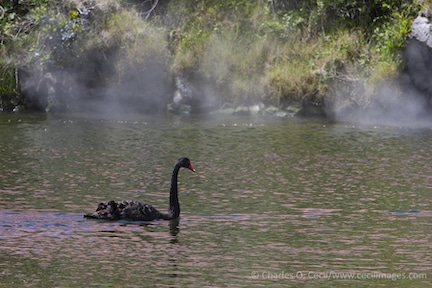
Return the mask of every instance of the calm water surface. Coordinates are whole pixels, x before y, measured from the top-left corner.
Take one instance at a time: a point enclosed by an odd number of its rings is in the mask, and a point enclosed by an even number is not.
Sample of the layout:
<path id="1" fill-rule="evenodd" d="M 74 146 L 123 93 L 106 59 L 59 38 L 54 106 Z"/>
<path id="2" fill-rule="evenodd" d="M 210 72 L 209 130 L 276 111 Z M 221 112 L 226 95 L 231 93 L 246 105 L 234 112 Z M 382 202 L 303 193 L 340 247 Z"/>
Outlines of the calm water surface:
<path id="1" fill-rule="evenodd" d="M 390 287 L 428 287 L 432 281 L 432 127 L 419 129 L 378 126 L 362 126 L 318 120 L 248 118 L 219 118 L 119 116 L 114 118 L 37 114 L 0 114 L 0 287 Z M 94 210 L 99 202 L 107 200 L 137 199 L 146 201 L 161 209 L 167 209 L 170 176 L 176 159 L 182 156 L 189 156 L 197 172 L 182 170 L 179 176 L 180 199 L 182 211 L 179 223 L 161 221 L 150 223 L 96 221 L 83 219 L 81 214 Z"/>

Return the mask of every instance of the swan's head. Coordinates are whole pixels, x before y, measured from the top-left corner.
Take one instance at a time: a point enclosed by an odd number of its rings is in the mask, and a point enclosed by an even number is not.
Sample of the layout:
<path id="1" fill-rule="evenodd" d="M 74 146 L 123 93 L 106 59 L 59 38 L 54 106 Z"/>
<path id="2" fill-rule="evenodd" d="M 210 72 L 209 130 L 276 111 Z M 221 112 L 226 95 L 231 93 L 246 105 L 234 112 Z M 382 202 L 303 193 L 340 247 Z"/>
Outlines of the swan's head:
<path id="1" fill-rule="evenodd" d="M 187 168 L 193 172 L 195 172 L 195 170 L 192 165 L 189 159 L 185 157 L 184 158 L 180 158 L 177 162 L 177 165 L 181 165 L 179 166 L 182 167 Z"/>

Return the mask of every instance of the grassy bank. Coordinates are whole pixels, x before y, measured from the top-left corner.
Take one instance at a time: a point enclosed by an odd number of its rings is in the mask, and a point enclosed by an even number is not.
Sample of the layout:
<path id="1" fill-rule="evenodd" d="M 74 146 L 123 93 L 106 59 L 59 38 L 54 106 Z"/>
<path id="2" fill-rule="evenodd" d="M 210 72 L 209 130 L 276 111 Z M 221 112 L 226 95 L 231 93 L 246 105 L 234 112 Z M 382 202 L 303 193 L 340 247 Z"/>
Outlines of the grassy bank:
<path id="1" fill-rule="evenodd" d="M 399 52 L 410 30 L 411 22 L 421 7 L 416 1 L 367 1 L 367 8 L 364 2 L 356 1 L 269 1 L 237 1 L 223 4 L 211 1 L 189 1 L 189 7 L 180 2 L 173 2 L 169 4 L 167 17 L 161 17 L 161 23 L 166 24 L 173 18 L 169 26 L 177 41 L 172 67 L 184 73 L 199 73 L 220 86 L 229 99 L 234 100 L 244 97 L 251 101 L 270 101 L 274 103 L 292 104 L 304 102 L 323 103 L 333 81 L 342 79 L 368 82 L 372 85 L 398 73 L 400 62 Z"/>
<path id="2" fill-rule="evenodd" d="M 398 73 L 400 66 L 399 52 L 410 30 L 411 22 L 422 8 L 419 1 L 331 1 L 327 0 L 317 1 L 255 1 L 239 0 L 226 2 L 189 0 L 182 1 L 150 2 L 108 0 L 76 1 L 35 0 L 22 2 L 17 6 L 12 3 L 3 5 L 1 65 L 3 71 L 19 68 L 34 76 L 26 78 L 26 85 L 38 87 L 37 83 L 50 71 L 62 71 L 62 80 L 69 88 L 78 83 L 82 92 L 98 90 L 123 89 L 133 86 L 137 92 L 147 88 L 139 83 L 129 83 L 135 74 L 148 75 L 157 69 L 159 77 L 180 76 L 188 80 L 209 85 L 218 105 L 226 103 L 243 104 L 262 102 L 280 106 L 305 103 L 323 104 L 335 88 L 334 83 L 348 82 L 372 87 L 383 79 L 394 77 Z M 1 98 L 4 107 L 16 90 L 5 77 L 0 83 Z M 331 97 L 369 97 L 368 87 L 361 96 L 356 93 L 340 93 Z M 91 97 L 100 97 L 100 93 L 86 93 Z M 71 94 L 64 97 L 75 98 L 79 97 Z M 87 80 L 89 75 L 96 78 L 91 81 Z M 79 71 L 86 75 L 73 75 Z M 144 83 L 151 84 L 154 77 Z M 152 67 L 145 70 L 139 67 Z M 79 101 L 87 100 L 81 97 Z M 423 5 L 428 6 L 427 0 Z"/>

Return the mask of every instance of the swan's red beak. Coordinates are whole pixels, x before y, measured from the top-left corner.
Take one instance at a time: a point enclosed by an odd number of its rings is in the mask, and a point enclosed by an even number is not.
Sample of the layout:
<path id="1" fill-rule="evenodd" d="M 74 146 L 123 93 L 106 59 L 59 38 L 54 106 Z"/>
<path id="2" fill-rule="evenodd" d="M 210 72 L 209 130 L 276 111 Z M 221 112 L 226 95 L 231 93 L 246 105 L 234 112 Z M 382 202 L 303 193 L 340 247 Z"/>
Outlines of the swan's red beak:
<path id="1" fill-rule="evenodd" d="M 193 172 L 195 172 L 195 170 L 190 162 L 188 169 L 192 171 Z"/>

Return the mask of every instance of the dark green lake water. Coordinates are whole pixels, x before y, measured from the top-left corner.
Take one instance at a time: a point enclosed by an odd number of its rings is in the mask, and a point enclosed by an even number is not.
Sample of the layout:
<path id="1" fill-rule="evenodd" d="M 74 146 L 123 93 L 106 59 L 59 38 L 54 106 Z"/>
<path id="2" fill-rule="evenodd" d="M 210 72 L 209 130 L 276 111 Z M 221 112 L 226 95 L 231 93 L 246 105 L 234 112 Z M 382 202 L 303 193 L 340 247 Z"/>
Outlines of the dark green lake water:
<path id="1" fill-rule="evenodd" d="M 248 118 L 220 118 L 119 116 L 110 118 L 41 114 L 0 114 L 0 287 L 391 287 L 427 287 L 432 281 L 432 128 L 419 129 L 378 126 L 362 126 L 318 120 Z M 180 201 L 182 212 L 179 224 L 161 221 L 153 223 L 111 222 L 82 219 L 82 214 L 94 210 L 99 202 L 110 200 L 136 199 L 146 201 L 163 210 L 167 209 L 170 176 L 176 159 L 182 156 L 189 156 L 197 172 L 182 170 L 179 176 Z"/>

